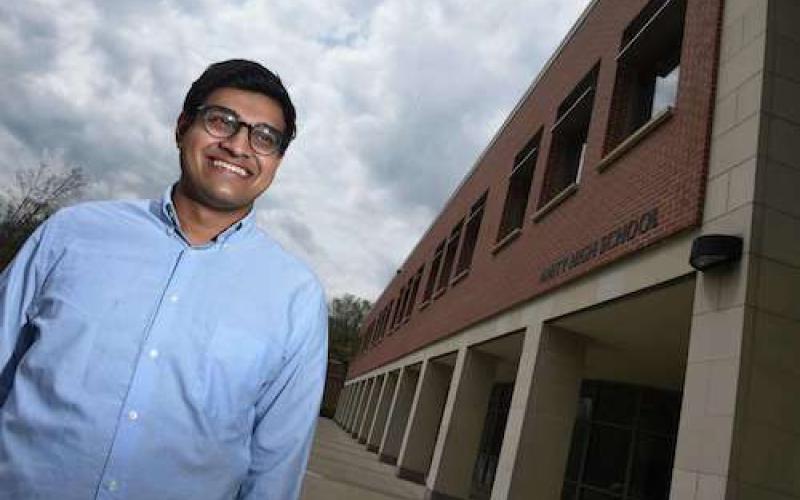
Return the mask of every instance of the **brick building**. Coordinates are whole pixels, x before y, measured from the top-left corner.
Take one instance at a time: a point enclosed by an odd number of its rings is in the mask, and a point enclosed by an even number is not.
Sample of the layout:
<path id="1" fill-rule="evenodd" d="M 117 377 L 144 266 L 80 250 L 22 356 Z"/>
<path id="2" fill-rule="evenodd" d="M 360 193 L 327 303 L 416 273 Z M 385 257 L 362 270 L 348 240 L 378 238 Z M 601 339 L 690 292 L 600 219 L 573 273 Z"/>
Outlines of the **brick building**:
<path id="1" fill-rule="evenodd" d="M 376 302 L 361 333 L 361 352 L 351 365 L 335 419 L 405 478 L 425 483 L 430 498 L 555 499 L 800 499 L 800 272 L 800 0 L 595 0 L 589 5 Z"/>

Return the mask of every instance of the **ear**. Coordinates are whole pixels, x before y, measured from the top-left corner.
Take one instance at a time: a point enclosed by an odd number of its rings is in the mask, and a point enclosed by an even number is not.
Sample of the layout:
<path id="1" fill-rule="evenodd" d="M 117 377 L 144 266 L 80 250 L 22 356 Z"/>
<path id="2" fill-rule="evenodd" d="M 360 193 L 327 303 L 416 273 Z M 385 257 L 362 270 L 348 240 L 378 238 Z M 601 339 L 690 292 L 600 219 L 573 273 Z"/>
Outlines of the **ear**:
<path id="1" fill-rule="evenodd" d="M 181 112 L 177 120 L 175 134 L 176 144 L 179 145 L 183 136 L 191 125 L 191 122 L 185 113 Z"/>

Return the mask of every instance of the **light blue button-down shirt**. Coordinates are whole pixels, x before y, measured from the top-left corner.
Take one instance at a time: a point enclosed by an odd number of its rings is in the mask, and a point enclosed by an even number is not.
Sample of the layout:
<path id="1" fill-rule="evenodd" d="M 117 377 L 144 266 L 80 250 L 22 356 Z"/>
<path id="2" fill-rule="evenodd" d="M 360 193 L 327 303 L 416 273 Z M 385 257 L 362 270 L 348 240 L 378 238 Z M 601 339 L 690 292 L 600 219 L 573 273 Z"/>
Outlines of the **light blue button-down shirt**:
<path id="1" fill-rule="evenodd" d="M 293 499 L 299 494 L 322 392 L 327 353 L 327 318 L 324 294 L 315 276 L 254 225 L 253 212 L 203 247 L 192 247 L 182 238 L 168 190 L 162 201 L 87 203 L 59 211 L 38 229 L 0 277 L 0 500 L 45 500 L 128 499 L 144 500 Z"/>

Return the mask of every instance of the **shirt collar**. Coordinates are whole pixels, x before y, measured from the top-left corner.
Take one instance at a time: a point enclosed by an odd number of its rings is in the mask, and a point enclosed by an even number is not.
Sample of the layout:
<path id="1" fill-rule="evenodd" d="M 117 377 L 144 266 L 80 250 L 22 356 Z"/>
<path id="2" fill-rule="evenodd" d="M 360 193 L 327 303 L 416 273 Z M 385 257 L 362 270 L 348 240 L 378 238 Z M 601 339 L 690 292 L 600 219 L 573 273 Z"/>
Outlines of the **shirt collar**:
<path id="1" fill-rule="evenodd" d="M 229 227 L 208 244 L 209 247 L 216 243 L 225 244 L 229 242 L 234 235 L 239 235 L 243 236 L 251 232 L 255 225 L 255 210 L 251 209 L 246 216 Z M 183 237 L 179 219 L 176 212 L 172 198 L 172 193 L 177 184 L 173 184 L 166 189 L 162 197 L 161 204 L 161 210 L 165 221 L 171 230 L 173 230 Z"/>

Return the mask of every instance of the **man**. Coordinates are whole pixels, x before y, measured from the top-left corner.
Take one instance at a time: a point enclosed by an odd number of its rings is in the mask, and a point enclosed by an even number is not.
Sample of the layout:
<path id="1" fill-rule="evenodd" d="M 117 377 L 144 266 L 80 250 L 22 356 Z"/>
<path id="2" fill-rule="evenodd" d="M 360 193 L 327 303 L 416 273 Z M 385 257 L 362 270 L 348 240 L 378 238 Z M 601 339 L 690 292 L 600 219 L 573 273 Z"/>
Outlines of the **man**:
<path id="1" fill-rule="evenodd" d="M 233 60 L 211 65 L 189 90 L 175 130 L 181 165 L 181 178 L 159 201 L 86 203 L 56 213 L 32 235 L 0 280 L 0 499 L 140 499 L 292 499 L 298 497 L 321 397 L 327 348 L 325 300 L 319 283 L 307 269 L 255 226 L 253 202 L 270 184 L 295 131 L 295 109 L 279 78 L 251 61 Z"/>

